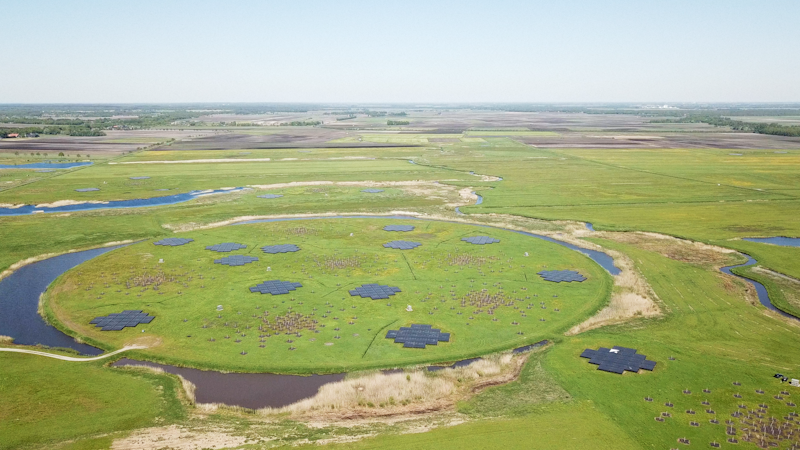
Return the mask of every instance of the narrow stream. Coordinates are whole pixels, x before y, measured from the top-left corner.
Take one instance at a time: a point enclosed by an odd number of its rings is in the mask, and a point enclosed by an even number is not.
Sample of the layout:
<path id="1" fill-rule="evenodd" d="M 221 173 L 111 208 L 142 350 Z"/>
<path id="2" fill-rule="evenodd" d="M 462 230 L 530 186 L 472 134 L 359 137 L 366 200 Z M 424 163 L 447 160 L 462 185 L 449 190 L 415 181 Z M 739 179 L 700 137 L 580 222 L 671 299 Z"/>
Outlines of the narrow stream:
<path id="1" fill-rule="evenodd" d="M 207 195 L 236 192 L 247 188 L 238 187 L 233 189 L 203 190 L 197 190 L 186 193 L 142 199 L 118 200 L 91 203 L 90 201 L 75 204 L 51 207 L 39 207 L 35 205 L 25 205 L 14 208 L 0 208 L 0 216 L 13 216 L 28 215 L 36 213 L 45 213 L 68 212 L 121 208 L 133 208 L 168 205 L 186 202 Z"/>
<path id="2" fill-rule="evenodd" d="M 757 294 L 760 303 L 768 309 L 776 312 L 785 317 L 788 317 L 799 321 L 800 319 L 779 309 L 772 304 L 767 291 L 764 285 L 756 281 L 746 277 L 735 274 L 730 270 L 735 268 L 752 266 L 758 263 L 757 261 L 748 255 L 741 253 L 748 258 L 747 262 L 742 264 L 723 267 L 720 270 L 724 273 L 740 278 L 750 283 L 755 287 Z"/>
<path id="3" fill-rule="evenodd" d="M 0 169 L 67 169 L 77 167 L 92 165 L 94 163 L 85 161 L 83 162 L 74 162 L 60 163 L 44 162 L 14 165 L 4 164 L 0 164 Z"/>
<path id="4" fill-rule="evenodd" d="M 742 238 L 742 240 L 753 242 L 763 243 L 787 247 L 800 247 L 800 238 L 782 237 L 770 237 L 768 238 Z"/>
<path id="5" fill-rule="evenodd" d="M 37 311 L 39 297 L 58 276 L 81 263 L 122 246 L 116 246 L 61 255 L 23 267 L 0 282 L 0 335 L 12 336 L 16 344 L 72 348 L 86 355 L 97 355 L 103 353 L 100 349 L 76 342 L 70 337 L 44 322 Z M 221 403 L 255 409 L 267 407 L 282 407 L 315 395 L 321 386 L 344 379 L 346 374 L 299 376 L 290 375 L 226 373 L 179 367 L 124 358 L 112 363 L 114 367 L 140 365 L 160 368 L 170 373 L 179 374 L 197 386 L 196 397 L 198 403 Z M 583 253 L 614 275 L 621 273 L 611 256 L 599 251 L 585 249 L 553 238 L 526 232 L 505 229 L 509 231 L 554 243 Z M 306 220 L 355 219 L 374 219 L 431 220 L 407 216 L 364 216 L 330 216 L 266 219 L 240 222 L 236 224 Z M 794 317 L 779 310 L 772 305 L 765 287 L 757 282 L 740 276 L 756 287 L 760 302 L 766 307 L 788 317 Z M 749 257 L 747 263 L 721 268 L 724 273 L 739 276 L 731 273 L 732 268 L 750 266 L 757 262 Z M 540 342 L 515 349 L 515 353 L 531 350 L 548 342 Z M 480 359 L 476 358 L 457 362 L 449 367 L 462 367 Z M 433 371 L 445 369 L 449 366 L 430 366 L 428 370 Z M 469 224 L 477 227 L 502 228 L 483 225 Z"/>

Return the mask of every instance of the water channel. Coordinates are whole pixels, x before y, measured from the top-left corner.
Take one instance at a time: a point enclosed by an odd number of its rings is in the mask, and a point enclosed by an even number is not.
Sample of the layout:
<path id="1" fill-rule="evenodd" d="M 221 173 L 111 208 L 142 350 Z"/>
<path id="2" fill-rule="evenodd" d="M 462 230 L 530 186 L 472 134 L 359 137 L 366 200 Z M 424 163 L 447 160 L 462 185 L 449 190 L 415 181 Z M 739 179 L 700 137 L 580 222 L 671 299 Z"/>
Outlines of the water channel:
<path id="1" fill-rule="evenodd" d="M 14 338 L 16 344 L 71 348 L 85 355 L 97 355 L 103 353 L 100 349 L 76 342 L 70 337 L 45 322 L 37 311 L 39 297 L 58 276 L 82 263 L 95 257 L 121 247 L 117 246 L 60 255 L 22 267 L 0 282 L 0 334 Z M 196 398 L 198 403 L 221 403 L 254 409 L 266 407 L 281 407 L 314 395 L 325 384 L 342 380 L 346 374 L 299 376 L 294 375 L 225 373 L 172 366 L 124 358 L 112 363 L 114 367 L 137 365 L 143 365 L 160 368 L 170 373 L 179 374 L 196 385 Z M 615 276 L 620 273 L 611 256 L 599 251 L 586 249 L 546 236 L 515 230 L 506 230 L 557 244 L 583 253 Z M 234 225 L 254 223 L 306 220 L 366 219 L 431 220 L 407 216 L 363 216 L 330 216 L 265 219 L 240 222 Z M 766 307 L 788 317 L 793 317 L 772 306 L 764 285 L 740 276 L 756 287 L 760 302 Z M 736 276 L 729 269 L 752 265 L 757 262 L 748 256 L 748 263 L 721 268 L 724 273 Z M 449 367 L 461 367 L 480 359 L 476 358 L 458 362 Z M 526 351 L 547 342 L 542 341 L 515 350 Z M 428 370 L 435 371 L 448 367 L 430 366 Z M 479 227 L 500 228 L 487 225 L 467 224 Z"/>

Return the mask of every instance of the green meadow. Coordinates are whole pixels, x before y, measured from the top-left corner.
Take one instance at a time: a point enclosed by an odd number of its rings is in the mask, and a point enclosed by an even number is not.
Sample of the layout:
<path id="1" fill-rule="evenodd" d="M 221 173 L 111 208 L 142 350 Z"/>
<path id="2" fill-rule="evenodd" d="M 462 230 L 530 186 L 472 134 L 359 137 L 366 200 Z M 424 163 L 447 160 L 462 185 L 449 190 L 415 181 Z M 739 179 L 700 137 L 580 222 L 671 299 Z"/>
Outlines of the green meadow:
<path id="1" fill-rule="evenodd" d="M 45 448 L 60 442 L 100 434 L 122 431 L 176 421 L 185 418 L 184 407 L 176 395 L 179 384 L 171 377 L 131 371 L 108 370 L 99 363 L 74 363 L 30 355 L 0 352 L 0 438 L 0 448 Z"/>
<path id="2" fill-rule="evenodd" d="M 155 337 L 161 344 L 131 355 L 187 366 L 253 372 L 336 372 L 377 367 L 391 367 L 462 359 L 521 346 L 556 336 L 606 304 L 610 290 L 610 275 L 579 253 L 542 240 L 496 229 L 427 221 L 343 219 L 246 224 L 174 235 L 195 240 L 180 247 L 154 246 L 151 240 L 114 251 L 84 264 L 61 277 L 50 289 L 46 302 L 49 319 L 61 328 L 103 348 L 118 348 L 137 339 Z M 415 323 L 430 324 L 450 334 L 450 341 L 421 350 L 405 348 L 385 338 L 386 331 Z M 128 309 L 144 310 L 157 318 L 151 324 L 106 333 L 88 323 L 94 318 Z M 381 301 L 349 295 L 350 290 L 369 283 L 400 287 L 401 292 Z M 303 287 L 284 295 L 253 293 L 248 288 L 268 280 L 299 282 Z M 577 270 L 588 279 L 581 283 L 558 283 L 542 280 L 536 273 L 542 270 Z M 259 261 L 236 267 L 214 264 L 215 260 L 234 254 L 259 257 Z M 282 254 L 264 254 L 259 247 L 295 243 L 301 251 Z M 221 254 L 205 248 L 225 241 L 247 245 L 246 249 Z M 383 248 L 384 242 L 408 240 L 423 244 L 411 251 Z M 499 243 L 476 246 L 460 239 L 481 234 L 499 239 Z M 411 232 L 384 232 L 383 226 L 399 223 L 417 227 Z M 276 321 L 299 317 L 303 324 L 282 329 L 274 328 Z"/>

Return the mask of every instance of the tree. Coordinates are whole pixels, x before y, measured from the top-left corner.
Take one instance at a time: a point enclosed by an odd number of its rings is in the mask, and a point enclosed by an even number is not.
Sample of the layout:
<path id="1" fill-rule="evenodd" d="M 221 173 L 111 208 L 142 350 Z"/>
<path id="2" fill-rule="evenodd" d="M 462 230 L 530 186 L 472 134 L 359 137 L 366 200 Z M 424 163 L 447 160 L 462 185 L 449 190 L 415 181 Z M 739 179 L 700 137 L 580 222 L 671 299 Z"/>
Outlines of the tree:
<path id="1" fill-rule="evenodd" d="M 58 156 L 62 157 L 65 156 L 63 152 L 59 152 L 58 155 Z"/>

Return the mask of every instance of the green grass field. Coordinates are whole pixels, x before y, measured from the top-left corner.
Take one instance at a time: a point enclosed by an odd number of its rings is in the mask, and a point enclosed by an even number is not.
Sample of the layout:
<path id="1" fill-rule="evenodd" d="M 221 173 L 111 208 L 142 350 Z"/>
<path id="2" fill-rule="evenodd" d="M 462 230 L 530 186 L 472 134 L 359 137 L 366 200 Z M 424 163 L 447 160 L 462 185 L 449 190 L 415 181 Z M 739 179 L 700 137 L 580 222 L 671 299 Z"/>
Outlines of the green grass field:
<path id="1" fill-rule="evenodd" d="M 610 420 L 602 415 L 588 403 L 570 407 L 555 407 L 547 408 L 537 414 L 521 418 L 495 419 L 436 429 L 425 433 L 398 435 L 388 435 L 352 443 L 322 446 L 314 445 L 295 447 L 307 450 L 315 448 L 346 449 L 396 449 L 400 448 L 413 449 L 461 449 L 465 448 L 485 450 L 501 448 L 508 449 L 548 449 L 559 448 L 582 449 L 636 449 L 640 447 Z"/>
<path id="2" fill-rule="evenodd" d="M 121 348 L 124 343 L 152 335 L 161 342 L 157 347 L 136 353 L 142 357 L 199 367 L 258 372 L 336 372 L 374 367 L 387 367 L 466 358 L 552 338 L 592 314 L 607 301 L 610 290 L 610 275 L 583 255 L 548 242 L 505 231 L 436 222 L 346 219 L 338 221 L 320 220 L 241 225 L 174 235 L 196 239 L 182 247 L 159 247 L 147 241 L 104 255 L 75 269 L 55 283 L 49 294 L 50 317 L 89 342 L 96 342 L 107 348 Z M 450 341 L 424 350 L 403 348 L 384 337 L 387 330 L 422 322 L 451 333 Z M 150 324 L 115 332 L 103 332 L 88 323 L 95 317 L 127 309 L 142 309 L 158 318 Z M 205 247 L 223 242 L 246 244 L 248 248 L 230 253 L 257 256 L 259 261 L 238 268 L 212 263 L 228 254 L 209 251 Z M 347 292 L 367 282 L 399 287 L 402 291 L 385 301 L 353 297 Z M 253 294 L 248 288 L 267 280 L 300 282 L 304 286 L 287 295 Z M 577 269 L 589 279 L 582 283 L 555 283 L 543 280 L 535 273 L 542 270 Z M 317 322 L 281 330 L 274 328 L 275 320 L 297 314 Z M 288 243 L 299 245 L 301 252 L 272 255 L 262 253 L 258 247 Z M 412 250 L 385 249 L 381 244 L 394 240 L 412 240 L 423 244 Z M 479 234 L 501 239 L 500 243 L 476 246 L 459 239 Z M 412 232 L 386 232 L 383 226 L 398 223 L 416 225 Z M 145 277 L 164 277 L 164 283 L 146 284 Z M 405 311 L 410 303 L 414 312 Z"/>
<path id="3" fill-rule="evenodd" d="M 101 363 L 72 363 L 36 356 L 0 352 L 0 448 L 44 448 L 62 441 L 93 435 L 169 423 L 182 419 L 186 413 L 175 394 L 177 386 L 172 378 L 145 373 L 104 369 Z"/>

